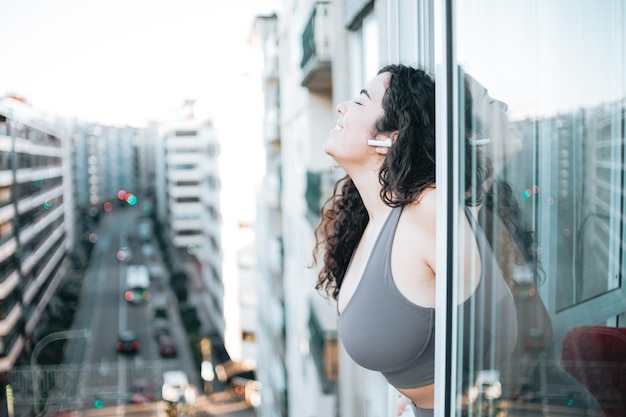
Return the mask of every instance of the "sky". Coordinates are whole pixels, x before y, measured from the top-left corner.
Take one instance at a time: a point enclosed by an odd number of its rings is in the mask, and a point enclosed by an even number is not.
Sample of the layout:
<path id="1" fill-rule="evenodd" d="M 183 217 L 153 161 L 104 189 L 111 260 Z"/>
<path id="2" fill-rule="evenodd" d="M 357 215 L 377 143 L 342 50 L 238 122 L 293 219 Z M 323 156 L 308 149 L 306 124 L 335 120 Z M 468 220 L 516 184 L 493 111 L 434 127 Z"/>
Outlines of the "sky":
<path id="1" fill-rule="evenodd" d="M 0 0 L 0 38 L 2 42 L 2 57 L 0 65 L 0 97 L 11 94 L 23 97 L 34 107 L 50 115 L 111 124 L 142 126 L 149 120 L 158 119 L 187 100 L 196 99 L 203 104 L 206 113 L 221 111 L 224 95 L 232 94 L 233 86 L 244 73 L 250 59 L 246 42 L 256 15 L 273 13 L 276 1 L 268 0 L 27 0 L 16 1 Z"/>
<path id="2" fill-rule="evenodd" d="M 489 89 L 490 95 L 508 103 L 510 118 L 522 119 L 534 114 L 541 115 L 570 112 L 585 107 L 591 107 L 621 99 L 626 95 L 626 70 L 623 56 L 626 45 L 626 10 L 623 0 L 606 0 L 595 2 L 580 0 L 527 1 L 523 0 L 500 2 L 492 0 L 473 0 L 459 3 L 457 11 L 458 31 L 458 58 L 464 69 Z"/>

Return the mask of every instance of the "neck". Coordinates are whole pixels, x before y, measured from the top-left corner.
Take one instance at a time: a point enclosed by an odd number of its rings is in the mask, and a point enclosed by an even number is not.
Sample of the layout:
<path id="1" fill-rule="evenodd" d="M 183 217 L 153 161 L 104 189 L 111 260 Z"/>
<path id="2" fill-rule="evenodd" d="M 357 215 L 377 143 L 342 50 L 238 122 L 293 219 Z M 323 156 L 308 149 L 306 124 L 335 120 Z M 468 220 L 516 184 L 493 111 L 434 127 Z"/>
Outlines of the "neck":
<path id="1" fill-rule="evenodd" d="M 378 171 L 367 169 L 357 173 L 350 174 L 350 176 L 360 194 L 361 198 L 368 213 L 371 223 L 375 223 L 379 221 L 384 221 L 389 213 L 390 207 L 383 202 L 380 196 L 380 192 L 382 188 L 378 176 Z"/>

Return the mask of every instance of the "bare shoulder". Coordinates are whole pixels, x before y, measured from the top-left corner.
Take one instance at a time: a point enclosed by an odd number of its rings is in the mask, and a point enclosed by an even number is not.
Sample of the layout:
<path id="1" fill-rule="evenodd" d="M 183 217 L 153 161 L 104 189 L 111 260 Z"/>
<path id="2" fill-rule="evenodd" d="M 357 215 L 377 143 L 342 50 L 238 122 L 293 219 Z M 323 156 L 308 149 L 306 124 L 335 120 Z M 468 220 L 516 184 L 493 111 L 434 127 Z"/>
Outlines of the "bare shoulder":
<path id="1" fill-rule="evenodd" d="M 436 193 L 434 188 L 426 191 L 417 202 L 404 206 L 395 235 L 391 263 L 394 280 L 401 293 L 414 303 L 426 307 L 434 307 L 435 303 L 436 255 Z"/>
<path id="2" fill-rule="evenodd" d="M 437 212 L 436 199 L 436 190 L 433 188 L 424 192 L 418 201 L 404 207 L 397 233 L 399 242 L 408 244 L 420 254 L 419 256 L 426 258 L 428 264 L 434 264 L 436 233 L 436 216 Z"/>
<path id="3" fill-rule="evenodd" d="M 435 232 L 437 207 L 436 196 L 436 190 L 434 187 L 423 192 L 418 201 L 408 205 L 404 209 L 407 219 L 411 225 L 418 227 L 425 231 Z"/>

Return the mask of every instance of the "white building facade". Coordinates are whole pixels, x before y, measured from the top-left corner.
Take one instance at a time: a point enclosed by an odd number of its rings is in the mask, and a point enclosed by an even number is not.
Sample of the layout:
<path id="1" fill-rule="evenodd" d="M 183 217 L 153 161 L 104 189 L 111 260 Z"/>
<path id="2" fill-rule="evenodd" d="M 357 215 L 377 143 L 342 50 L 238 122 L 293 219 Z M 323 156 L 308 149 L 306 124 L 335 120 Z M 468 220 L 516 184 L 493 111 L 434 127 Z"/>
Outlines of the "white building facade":
<path id="1" fill-rule="evenodd" d="M 263 54 L 263 69 L 261 73 L 261 85 L 264 99 L 263 108 L 263 131 L 262 141 L 265 152 L 265 170 L 261 184 L 257 194 L 257 219 L 255 225 L 257 240 L 256 251 L 258 278 L 256 284 L 259 303 L 263 310 L 257 310 L 258 326 L 256 337 L 257 351 L 257 379 L 262 382 L 261 401 L 257 409 L 259 415 L 277 417 L 287 415 L 287 367 L 285 322 L 284 255 L 282 192 L 283 171 L 282 148 L 279 124 L 280 118 L 280 89 L 278 39 L 278 18 L 276 14 L 264 16 L 258 16 L 252 29 L 251 44 Z"/>
<path id="2" fill-rule="evenodd" d="M 168 228 L 167 235 L 177 253 L 183 256 L 194 255 L 202 241 L 202 204 L 200 200 L 202 194 L 203 166 L 204 158 L 208 151 L 208 145 L 214 138 L 214 131 L 210 121 L 196 119 L 193 114 L 193 102 L 186 104 L 167 121 L 160 126 L 159 133 L 161 137 L 158 162 L 162 162 L 161 168 L 163 172 L 158 176 L 163 181 L 159 193 L 163 200 L 158 205 L 160 210 L 159 214 Z"/>
<path id="3" fill-rule="evenodd" d="M 343 416 L 386 415 L 391 409 L 391 390 L 380 375 L 355 365 L 341 348 L 336 332 L 334 303 L 327 301 L 315 290 L 316 270 L 308 268 L 312 260 L 313 230 L 319 220 L 319 209 L 323 200 L 331 194 L 333 181 L 342 175 L 321 149 L 336 118 L 335 105 L 358 92 L 364 83 L 376 74 L 386 50 L 380 26 L 387 18 L 391 5 L 382 2 L 301 1 L 284 1 L 278 16 L 275 32 L 263 36 L 273 43 L 261 43 L 266 55 L 266 91 L 265 144 L 268 160 L 274 155 L 281 154 L 280 161 L 267 163 L 265 198 L 260 201 L 260 213 L 264 213 L 266 223 L 262 226 L 259 220 L 260 262 L 263 266 L 263 296 L 271 307 L 258 314 L 264 319 L 264 334 L 259 336 L 259 350 L 265 359 L 259 363 L 260 380 L 269 385 L 264 391 L 259 412 L 261 416 L 318 416 L 339 415 Z M 272 73 L 274 48 L 278 53 L 278 79 L 274 82 Z M 285 354 L 281 356 L 280 343 L 280 329 L 285 336 Z M 278 100 L 274 100 L 272 85 L 280 84 Z M 278 114 L 279 131 L 273 134 L 274 114 Z M 273 239 L 279 239 L 280 245 L 266 245 Z M 280 202 L 276 208 L 273 203 L 277 198 Z M 282 280 L 275 277 L 282 271 Z"/>
<path id="4" fill-rule="evenodd" d="M 37 338 L 36 329 L 43 317 L 47 306 L 70 266 L 69 253 L 74 243 L 74 213 L 71 209 L 73 202 L 69 173 L 67 140 L 62 127 L 27 104 L 13 98 L 2 98 L 0 102 L 0 219 L 0 304 L 2 312 L 0 322 L 0 372 L 5 372 L 12 368 L 25 348 L 31 349 Z"/>

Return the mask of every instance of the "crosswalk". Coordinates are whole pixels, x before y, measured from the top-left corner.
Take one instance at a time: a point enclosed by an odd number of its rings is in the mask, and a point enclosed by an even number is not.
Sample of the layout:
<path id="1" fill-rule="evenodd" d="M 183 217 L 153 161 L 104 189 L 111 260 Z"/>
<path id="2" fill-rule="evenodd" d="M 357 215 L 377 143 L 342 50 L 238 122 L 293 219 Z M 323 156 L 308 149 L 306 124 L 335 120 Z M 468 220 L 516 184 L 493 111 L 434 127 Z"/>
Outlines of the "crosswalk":
<path id="1" fill-rule="evenodd" d="M 156 395 L 160 394 L 161 381 L 163 372 L 176 369 L 176 364 L 164 360 L 116 362 L 102 362 L 94 364 L 72 364 L 31 367 L 17 367 L 8 372 L 8 384 L 12 386 L 14 405 L 33 404 L 34 399 L 33 389 L 37 389 L 37 397 L 45 398 L 48 405 L 63 405 L 78 404 L 87 396 L 103 393 L 111 393 L 128 394 L 133 382 L 139 379 L 145 379 L 151 383 L 151 389 Z"/>

